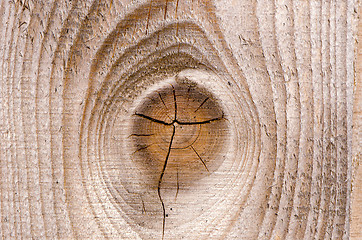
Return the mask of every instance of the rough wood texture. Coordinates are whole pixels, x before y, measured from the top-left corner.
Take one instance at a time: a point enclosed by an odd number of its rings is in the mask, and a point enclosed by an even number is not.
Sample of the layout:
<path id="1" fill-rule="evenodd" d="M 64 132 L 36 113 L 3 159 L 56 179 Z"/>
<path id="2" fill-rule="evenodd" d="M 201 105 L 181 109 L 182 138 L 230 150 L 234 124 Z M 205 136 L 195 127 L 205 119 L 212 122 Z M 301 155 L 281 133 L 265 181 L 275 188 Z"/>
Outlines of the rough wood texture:
<path id="1" fill-rule="evenodd" d="M 47 1 L 25 0 L 1 0 L 0 5 L 0 204 L 0 234 L 3 239 L 104 239 L 361 239 L 361 106 L 361 22 L 358 29 L 360 42 L 357 41 L 359 0 L 78 0 L 53 0 Z"/>
<path id="2" fill-rule="evenodd" d="M 362 10 L 361 5 L 359 9 L 360 15 L 358 27 L 358 35 L 356 63 L 356 80 L 354 84 L 353 128 L 352 153 L 353 153 L 352 160 L 352 188 L 351 211 L 351 224 L 350 235 L 351 239 L 358 239 L 362 238 L 362 156 L 362 96 L 362 17 Z"/>

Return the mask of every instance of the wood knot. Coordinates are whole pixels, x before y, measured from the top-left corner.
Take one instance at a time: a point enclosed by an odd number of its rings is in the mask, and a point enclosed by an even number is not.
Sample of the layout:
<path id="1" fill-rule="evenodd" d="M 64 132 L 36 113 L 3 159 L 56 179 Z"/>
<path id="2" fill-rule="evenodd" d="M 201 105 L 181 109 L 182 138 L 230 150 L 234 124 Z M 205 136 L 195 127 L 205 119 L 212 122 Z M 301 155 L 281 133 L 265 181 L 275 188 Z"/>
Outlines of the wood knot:
<path id="1" fill-rule="evenodd" d="M 217 100 L 210 92 L 192 82 L 177 80 L 148 94 L 136 109 L 133 119 L 132 130 L 134 152 L 134 156 L 140 166 L 148 166 L 150 172 L 154 173 L 153 184 L 158 184 L 160 176 L 162 173 L 161 181 L 163 186 L 168 186 L 173 187 L 182 183 L 188 185 L 210 173 L 215 171 L 222 162 L 219 158 L 227 136 L 227 121 L 225 121 L 223 111 Z"/>

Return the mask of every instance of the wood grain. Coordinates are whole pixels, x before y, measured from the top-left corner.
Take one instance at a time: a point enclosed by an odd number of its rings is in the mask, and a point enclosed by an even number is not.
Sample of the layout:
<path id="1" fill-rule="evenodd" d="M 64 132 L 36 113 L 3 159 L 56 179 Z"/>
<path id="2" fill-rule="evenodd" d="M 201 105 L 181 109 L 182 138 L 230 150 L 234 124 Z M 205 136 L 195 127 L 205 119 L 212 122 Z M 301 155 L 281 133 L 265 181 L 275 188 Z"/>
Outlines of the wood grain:
<path id="1" fill-rule="evenodd" d="M 0 5 L 0 179 L 0 234 L 3 239 L 327 239 L 361 239 L 361 109 L 361 39 L 360 1 L 356 0 L 124 0 L 87 0 L 69 1 L 1 0 Z"/>
<path id="2" fill-rule="evenodd" d="M 362 214 L 361 216 L 362 208 L 362 166 L 361 162 L 362 140 L 361 133 L 362 125 L 362 116 L 361 112 L 362 106 L 362 86 L 361 88 L 362 79 L 362 21 L 359 17 L 358 28 L 356 58 L 356 80 L 354 83 L 354 95 L 353 118 L 353 124 L 352 157 L 352 187 L 351 210 L 351 220 L 350 239 L 357 239 L 361 238 L 362 234 Z M 362 8 L 360 6 L 359 11 L 361 17 Z"/>

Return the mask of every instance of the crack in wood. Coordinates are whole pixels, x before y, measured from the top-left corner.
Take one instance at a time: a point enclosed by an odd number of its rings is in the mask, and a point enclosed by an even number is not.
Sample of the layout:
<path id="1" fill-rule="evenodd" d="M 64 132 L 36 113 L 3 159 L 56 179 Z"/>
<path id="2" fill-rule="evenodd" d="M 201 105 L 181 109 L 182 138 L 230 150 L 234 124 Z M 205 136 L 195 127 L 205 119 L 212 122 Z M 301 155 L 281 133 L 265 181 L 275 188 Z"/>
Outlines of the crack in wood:
<path id="1" fill-rule="evenodd" d="M 179 189 L 179 173 L 177 168 L 176 180 L 177 180 L 176 188 L 177 186 L 175 197 L 175 202 L 176 200 L 178 195 Z"/>
<path id="2" fill-rule="evenodd" d="M 158 92 L 159 97 L 163 104 L 167 112 L 169 112 L 169 110 L 166 105 L 160 93 Z M 168 116 L 169 119 L 172 119 L 170 118 L 172 117 Z"/>
<path id="3" fill-rule="evenodd" d="M 134 154 L 138 152 L 146 149 L 153 145 L 154 144 L 152 144 L 145 146 L 141 147 L 132 153 Z"/>
<path id="4" fill-rule="evenodd" d="M 174 121 L 177 121 L 177 103 L 175 89 L 173 85 L 171 85 L 172 87 L 174 99 L 174 109 L 175 113 L 174 117 Z"/>
<path id="5" fill-rule="evenodd" d="M 194 148 L 193 146 L 192 148 L 192 144 L 190 147 L 195 153 L 198 157 L 208 172 L 209 172 L 209 170 L 206 165 L 204 161 L 198 153 Z"/>
<path id="6" fill-rule="evenodd" d="M 175 87 L 171 84 L 174 103 L 174 119 L 170 122 L 163 121 L 141 113 L 135 113 L 134 115 L 145 119 L 155 123 L 161 124 L 167 126 L 172 126 L 173 128 L 168 148 L 161 173 L 159 179 L 157 189 L 158 196 L 162 206 L 162 212 L 163 216 L 162 223 L 162 239 L 164 239 L 166 223 L 166 218 L 167 216 L 164 202 L 161 193 L 161 186 L 163 179 L 165 173 L 172 149 L 183 149 L 190 148 L 194 152 L 205 168 L 207 172 L 210 172 L 205 162 L 197 151 L 192 145 L 195 143 L 199 136 L 199 134 L 193 142 L 187 146 L 182 148 L 173 148 L 172 145 L 175 138 L 177 125 L 174 124 L 183 125 L 199 125 L 211 123 L 217 121 L 224 120 L 224 112 L 221 117 L 214 118 L 202 121 L 190 122 L 185 122 L 177 120 L 177 100 Z M 176 173 L 177 182 L 177 186 L 175 198 L 176 201 L 179 191 L 179 173 L 177 168 L 177 175 Z M 197 112 L 209 99 L 209 97 L 206 97 L 196 110 L 193 112 Z M 166 110 L 168 109 L 160 93 L 158 92 L 159 97 Z M 151 134 L 131 134 L 137 136 L 151 136 Z M 139 151 L 148 148 L 150 145 L 143 148 L 136 150 Z M 190 91 L 190 86 L 188 90 L 188 96 Z"/>
<path id="7" fill-rule="evenodd" d="M 148 30 L 151 13 L 152 5 L 152 0 L 150 0 L 150 2 L 148 14 L 146 26 L 146 36 L 148 34 Z"/>
<path id="8" fill-rule="evenodd" d="M 133 137 L 131 136 L 138 137 L 148 136 L 152 136 L 155 134 L 132 134 L 128 137 Z"/>
<path id="9" fill-rule="evenodd" d="M 147 119 L 153 122 L 158 123 L 165 125 L 171 125 L 175 122 L 168 123 L 164 121 L 156 119 L 146 115 L 139 113 L 135 113 L 135 115 L 136 115 L 143 118 Z"/>
<path id="10" fill-rule="evenodd" d="M 194 112 L 197 112 L 206 102 L 209 98 L 208 96 L 199 106 Z"/>
<path id="11" fill-rule="evenodd" d="M 158 185 L 157 192 L 158 190 L 158 195 L 162 205 L 163 212 L 162 235 L 162 239 L 164 239 L 165 225 L 165 221 L 166 215 L 164 203 L 160 192 L 162 180 L 166 169 L 168 160 L 171 152 L 171 148 L 175 133 L 175 126 L 173 126 L 173 130 L 169 146 L 165 161 L 163 167 L 159 180 Z"/>
<path id="12" fill-rule="evenodd" d="M 166 20 L 167 14 L 167 10 L 168 0 L 166 0 L 165 5 L 164 18 L 164 20 Z"/>
<path id="13" fill-rule="evenodd" d="M 223 115 L 220 117 L 206 120 L 202 121 L 194 122 L 182 122 L 175 119 L 170 123 L 164 122 L 166 121 L 159 120 L 143 114 L 137 113 L 134 114 L 136 115 L 143 118 L 147 119 L 153 122 L 158 123 L 169 126 L 170 125 L 174 125 L 172 124 L 176 123 L 180 125 L 194 125 L 210 123 L 216 121 L 222 120 L 224 119 L 224 115 Z"/>

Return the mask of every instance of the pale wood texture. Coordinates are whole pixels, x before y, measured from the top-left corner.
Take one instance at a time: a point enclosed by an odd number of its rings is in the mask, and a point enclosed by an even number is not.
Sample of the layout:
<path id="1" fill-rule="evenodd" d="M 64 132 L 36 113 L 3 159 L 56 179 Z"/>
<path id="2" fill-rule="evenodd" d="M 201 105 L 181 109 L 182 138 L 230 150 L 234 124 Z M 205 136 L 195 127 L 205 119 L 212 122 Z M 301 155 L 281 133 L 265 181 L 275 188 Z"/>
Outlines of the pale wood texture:
<path id="1" fill-rule="evenodd" d="M 0 0 L 0 235 L 2 239 L 295 239 L 362 239 L 361 112 L 361 20 L 358 26 L 359 0 L 52 0 Z"/>
<path id="2" fill-rule="evenodd" d="M 358 27 L 357 45 L 356 56 L 356 80 L 354 83 L 354 90 L 353 123 L 353 133 L 352 148 L 353 152 L 352 159 L 352 188 L 351 211 L 351 224 L 350 235 L 351 239 L 362 239 L 362 157 L 362 111 L 362 18 L 360 17 Z M 362 17 L 362 9 L 360 5 L 359 12 Z"/>

